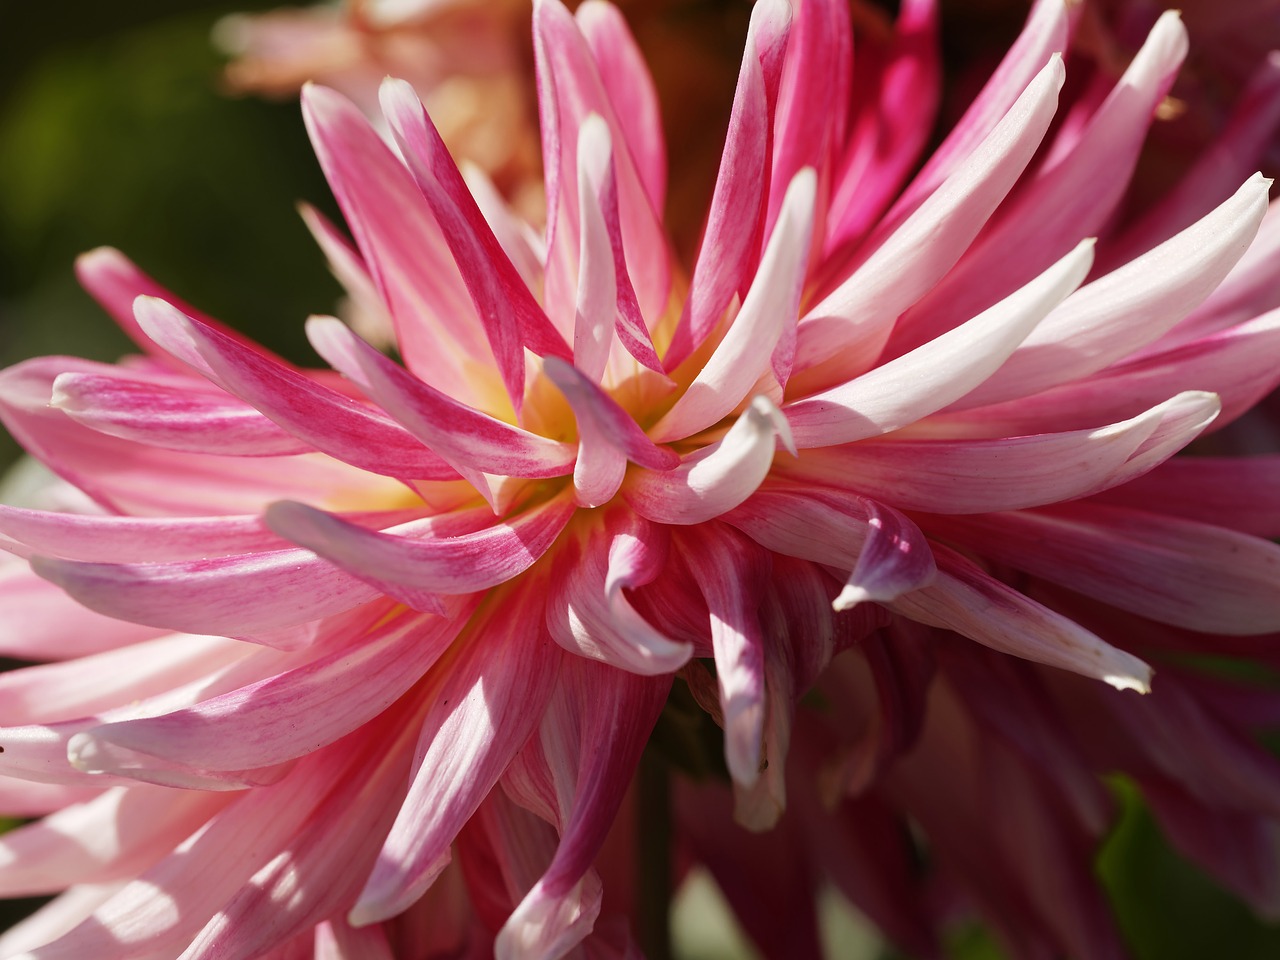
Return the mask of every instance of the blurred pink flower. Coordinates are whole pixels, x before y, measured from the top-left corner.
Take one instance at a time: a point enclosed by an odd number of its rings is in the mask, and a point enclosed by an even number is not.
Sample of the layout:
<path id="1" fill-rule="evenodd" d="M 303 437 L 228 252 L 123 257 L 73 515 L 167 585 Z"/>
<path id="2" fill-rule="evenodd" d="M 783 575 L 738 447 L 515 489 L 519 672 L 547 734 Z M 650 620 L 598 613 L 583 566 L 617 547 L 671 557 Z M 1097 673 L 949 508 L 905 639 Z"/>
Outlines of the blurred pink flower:
<path id="1" fill-rule="evenodd" d="M 1058 104 L 1072 22 L 1061 2 L 1043 0 L 987 88 L 904 189 L 929 134 L 938 84 L 933 5 L 908 0 L 888 43 L 852 67 L 850 21 L 840 0 L 756 3 L 703 243 L 686 274 L 662 229 L 667 167 L 653 87 L 619 13 L 608 4 L 538 2 L 533 17 L 548 213 L 542 234 L 519 221 L 483 176 L 464 180 L 409 85 L 387 80 L 381 98 L 398 156 L 347 99 L 321 86 L 304 91 L 305 122 L 356 244 L 312 211 L 306 219 L 350 295 L 393 330 L 402 367 L 329 317 L 309 321 L 310 341 L 333 370 L 300 370 L 177 301 L 110 249 L 83 257 L 81 279 L 145 352 L 113 366 L 54 356 L 0 374 L 0 417 L 26 448 L 59 475 L 60 510 L 0 509 L 5 607 L 4 653 L 54 662 L 0 675 L 0 811 L 48 817 L 0 837 L 0 893 L 66 893 L 0 939 L 0 957 L 425 956 L 437 950 L 515 957 L 632 956 L 627 899 L 606 896 L 599 876 L 626 868 L 627 850 L 599 855 L 676 674 L 722 728 L 729 790 L 681 788 L 679 831 L 694 855 L 739 881 L 729 894 L 770 956 L 794 956 L 817 877 L 828 875 L 895 939 L 926 954 L 958 911 L 978 908 L 1020 955 L 1115 956 L 1120 949 L 1087 865 L 1111 810 L 1096 774 L 1123 770 L 1143 785 L 1173 840 L 1263 909 L 1278 906 L 1280 866 L 1248 840 L 1275 827 L 1280 768 L 1251 738 L 1278 715 L 1270 690 L 1241 693 L 1192 671 L 1190 654 L 1264 655 L 1280 624 L 1279 457 L 1169 459 L 1196 438 L 1237 418 L 1280 381 L 1279 222 L 1246 146 L 1270 135 L 1275 119 L 1256 110 L 1149 215 L 1111 232 L 1146 131 L 1187 50 L 1180 18 L 1166 13 L 1109 94 Z M 738 822 L 767 834 L 761 852 L 727 835 L 730 804 Z M 935 868 L 913 872 L 907 823 L 918 826 Z M 764 872 L 793 878 L 785 904 L 759 897 Z M 796 708 L 816 683 L 820 706 Z"/>

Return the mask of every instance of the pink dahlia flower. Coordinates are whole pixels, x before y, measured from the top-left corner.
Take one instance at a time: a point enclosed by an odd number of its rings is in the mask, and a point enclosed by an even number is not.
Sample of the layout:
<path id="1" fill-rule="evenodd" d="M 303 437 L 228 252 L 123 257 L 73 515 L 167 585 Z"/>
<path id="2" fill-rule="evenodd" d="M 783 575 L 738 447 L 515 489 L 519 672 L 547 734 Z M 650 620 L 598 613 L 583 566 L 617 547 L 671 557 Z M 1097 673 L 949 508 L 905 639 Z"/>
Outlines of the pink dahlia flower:
<path id="1" fill-rule="evenodd" d="M 533 16 L 548 207 L 544 231 L 519 222 L 484 180 L 464 181 L 410 87 L 388 80 L 381 94 L 394 153 L 350 102 L 320 86 L 304 92 L 304 117 L 355 243 L 314 213 L 307 220 L 351 295 L 394 326 L 400 364 L 333 319 L 310 320 L 311 343 L 335 371 L 298 369 L 173 299 L 113 250 L 86 255 L 81 278 L 145 352 L 113 366 L 56 356 L 0 374 L 0 417 L 57 476 L 51 509 L 0 509 L 7 655 L 49 661 L 0 676 L 0 811 L 45 818 L 0 837 L 0 892 L 65 893 L 0 938 L 3 958 L 634 956 L 625 891 L 604 884 L 631 856 L 606 838 L 625 801 L 636 763 L 674 686 L 723 727 L 724 781 L 679 787 L 676 823 L 684 850 L 710 865 L 770 956 L 809 955 L 813 891 L 833 880 L 896 940 L 927 955 L 955 917 L 977 909 L 1019 956 L 1113 957 L 1121 951 L 1088 867 L 1112 811 L 1098 775 L 1122 771 L 1141 785 L 1173 841 L 1264 911 L 1280 908 L 1276 831 L 1280 767 L 1252 738 L 1280 717 L 1273 692 L 1196 671 L 1198 654 L 1275 657 L 1280 620 L 1279 458 L 1169 458 L 1201 435 L 1236 419 L 1280 381 L 1280 223 L 1245 146 L 1270 133 L 1273 116 L 1255 110 L 1152 212 L 1117 229 L 1129 173 L 1187 47 L 1178 15 L 1166 13 L 1110 91 L 1059 103 L 1072 18 L 1058 0 L 1044 0 L 981 96 L 909 183 L 936 101 L 933 6 L 909 0 L 880 55 L 852 64 L 850 24 L 841 0 L 756 3 L 703 243 L 689 272 L 672 256 L 661 221 L 667 169 L 649 77 L 615 8 L 540 0 Z M 731 816 L 764 835 L 753 844 L 734 832 Z"/>

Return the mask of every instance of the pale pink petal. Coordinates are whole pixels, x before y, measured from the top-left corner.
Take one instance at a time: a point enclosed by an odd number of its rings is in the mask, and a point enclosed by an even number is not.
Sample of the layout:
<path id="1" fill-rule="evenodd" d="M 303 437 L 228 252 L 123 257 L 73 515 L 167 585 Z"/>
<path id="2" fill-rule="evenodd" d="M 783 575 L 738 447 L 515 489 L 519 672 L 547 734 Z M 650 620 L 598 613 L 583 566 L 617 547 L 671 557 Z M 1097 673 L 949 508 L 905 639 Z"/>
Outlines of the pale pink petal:
<path id="1" fill-rule="evenodd" d="M 721 439 L 685 457 L 678 467 L 664 472 L 641 469 L 633 471 L 623 486 L 623 496 L 637 513 L 655 522 L 683 525 L 702 523 L 732 509 L 752 494 L 768 474 L 778 443 L 789 449 L 794 449 L 786 416 L 763 396 L 757 396 Z"/>
<path id="2" fill-rule="evenodd" d="M 1065 73 L 1061 59 L 1055 56 L 1038 74 L 991 133 L 966 158 L 963 164 L 898 228 L 886 236 L 865 261 L 833 291 L 805 314 L 797 330 L 795 385 L 801 390 L 841 381 L 868 368 L 876 360 L 898 316 L 936 284 L 957 261 L 1030 162 L 1053 117 Z"/>
<path id="3" fill-rule="evenodd" d="M 323 214 L 306 204 L 300 204 L 299 209 L 303 220 L 325 256 L 331 271 L 350 297 L 356 314 L 355 322 L 372 340 L 390 345 L 395 343 L 395 325 L 359 252 L 353 249 L 345 237 Z"/>
<path id="4" fill-rule="evenodd" d="M 395 960 L 395 955 L 381 924 L 357 929 L 340 918 L 329 920 L 316 926 L 314 952 L 314 960 Z"/>
<path id="5" fill-rule="evenodd" d="M 835 445 L 876 436 L 904 427 L 960 398 L 994 374 L 1042 319 L 1080 284 L 1092 264 L 1093 241 L 1086 241 L 1039 277 L 973 319 L 906 354 L 873 369 L 850 382 L 788 404 L 785 412 L 798 448 Z"/>
<path id="6" fill-rule="evenodd" d="M 822 448 L 807 452 L 798 462 L 780 464 L 778 475 L 828 485 L 889 502 L 902 509 L 944 513 L 976 513 L 1016 509 L 1073 499 L 1126 479 L 1128 459 L 1157 434 L 1181 448 L 1198 434 L 1217 412 L 1217 401 L 1209 394 L 1186 393 L 1130 419 L 1104 427 L 1025 436 L 970 440 L 900 440 L 866 441 L 853 446 Z M 1197 412 L 1195 418 L 1168 419 L 1185 408 Z"/>
<path id="7" fill-rule="evenodd" d="M 1148 692 L 1152 670 L 1140 660 L 1112 646 L 1068 618 L 1040 604 L 990 576 L 952 550 L 935 544 L 933 548 L 938 567 L 938 578 L 933 585 L 901 596 L 887 605 L 894 611 L 914 620 L 953 631 L 999 651 L 1102 680 L 1117 688 Z"/>
<path id="8" fill-rule="evenodd" d="M 538 601 L 540 584 L 533 582 L 506 595 L 494 597 L 468 627 L 444 662 L 429 674 L 421 695 L 429 707 L 422 727 L 409 791 L 366 885 L 350 915 L 351 923 L 362 925 L 398 914 L 422 895 L 447 862 L 449 847 L 459 830 L 496 783 L 508 763 L 536 727 L 559 672 L 560 655 L 547 636 L 541 618 L 528 609 Z"/>
<path id="9" fill-rule="evenodd" d="M 6 555 L 0 561 L 0 655 L 32 661 L 54 661 L 71 660 L 154 638 L 161 633 L 161 629 L 113 619 L 87 609 L 72 599 L 58 587 L 33 573 L 26 562 Z"/>
<path id="10" fill-rule="evenodd" d="M 791 8 L 781 0 L 764 0 L 754 5 L 725 145 L 707 221 L 680 324 L 664 361 L 669 371 L 679 365 L 712 333 L 735 295 L 742 297 L 760 256 L 773 144 L 774 115 L 791 23 Z"/>
<path id="11" fill-rule="evenodd" d="M 331 318 L 311 318 L 306 329 L 318 353 L 362 388 L 385 410 L 456 469 L 473 474 L 479 471 L 505 476 L 532 477 L 562 476 L 572 471 L 574 447 L 529 432 L 485 414 L 426 384 L 372 348 L 341 323 Z"/>
<path id="12" fill-rule="evenodd" d="M 331 90 L 311 85 L 303 90 L 303 114 L 318 157 L 377 286 L 396 323 L 397 343 L 408 367 L 422 379 L 466 404 L 483 404 L 501 384 L 478 316 L 440 228 L 411 176 L 353 105 Z"/>
<path id="13" fill-rule="evenodd" d="M 122 883 L 110 883 L 99 885 L 89 884 L 73 886 L 0 935 L 0 953 L 7 958 L 32 958 L 32 950 L 55 939 L 75 927 L 122 888 Z"/>
<path id="14" fill-rule="evenodd" d="M 1085 502 L 1027 511 L 961 518 L 938 518 L 938 529 L 963 540 L 981 542 L 984 555 L 1162 623 L 1231 636 L 1261 634 L 1280 630 L 1275 598 L 1280 585 L 1280 548 L 1268 541 L 1208 525 L 1132 510 Z"/>
<path id="15" fill-rule="evenodd" d="M 1230 198 L 1204 218 L 1147 253 L 1081 288 L 1057 308 L 1031 333 L 1000 370 L 956 405 L 961 410 L 1034 394 L 1094 372 L 1157 339 L 1203 301 L 1218 286 L 1251 243 L 1267 209 L 1268 180 L 1256 173 Z"/>
<path id="16" fill-rule="evenodd" d="M 433 124 L 429 120 L 410 83 L 389 78 L 382 84 L 380 95 L 382 106 L 402 153 L 446 240 L 472 299 L 511 402 L 518 414 L 522 406 L 524 389 L 524 346 L 538 355 L 570 356 L 567 345 L 547 318 L 489 228 Z"/>
<path id="17" fill-rule="evenodd" d="M 640 50 L 618 8 L 601 0 L 587 0 L 576 9 L 574 16 L 600 73 L 601 82 L 616 112 L 625 147 L 629 151 L 654 211 L 662 213 L 666 196 L 667 162 L 665 142 L 656 89 Z"/>
<path id="18" fill-rule="evenodd" d="M 0 776 L 0 814 L 11 817 L 40 817 L 75 804 L 88 802 L 103 792 L 103 786 L 77 786 L 41 783 L 23 779 Z"/>
<path id="19" fill-rule="evenodd" d="M 778 220 L 745 299 L 731 326 L 692 382 L 667 414 L 648 432 L 658 442 L 684 438 L 712 426 L 739 406 L 761 377 L 770 371 L 770 362 L 786 330 L 795 326 L 813 232 L 816 176 L 811 168 L 799 171 L 788 188 Z M 785 382 L 790 363 L 778 378 Z"/>
<path id="20" fill-rule="evenodd" d="M 126 774 L 136 769 L 191 768 L 201 771 L 246 769 L 282 763 L 315 750 L 350 733 L 386 709 L 425 674 L 465 626 L 468 603 L 454 620 L 405 612 L 360 641 L 360 646 L 345 646 L 300 666 L 168 714 L 100 725 L 72 739 L 68 748 L 80 770 Z M 346 695 L 353 684 L 362 691 L 358 699 Z"/>
<path id="21" fill-rule="evenodd" d="M 355 577 L 394 588 L 398 592 L 460 594 L 486 589 L 513 579 L 534 563 L 549 547 L 572 516 L 575 508 L 567 495 L 562 495 L 472 533 L 442 534 L 434 518 L 411 522 L 379 533 L 370 531 L 327 513 L 295 503 L 275 504 L 267 512 L 267 522 L 281 535 L 314 551 Z"/>
<path id="22" fill-rule="evenodd" d="M 381 736 L 367 738 L 345 774 L 337 778 L 313 816 L 303 823 L 295 836 L 218 910 L 181 955 L 181 960 L 266 956 L 266 949 L 303 934 L 310 940 L 312 929 L 322 920 L 348 908 L 354 900 L 399 809 L 412 755 L 414 711 L 402 706 L 392 710 L 372 726 Z M 351 811 L 360 811 L 360 829 L 351 829 Z M 327 878 L 323 883 L 300 882 L 300 878 Z"/>
<path id="23" fill-rule="evenodd" d="M 571 540 L 558 547 L 552 571 L 546 610 L 547 627 L 552 637 L 565 649 L 640 675 L 658 675 L 676 671 L 688 661 L 693 651 L 689 644 L 675 642 L 661 633 L 634 610 L 623 591 L 650 583 L 657 578 L 667 557 L 668 531 L 627 511 L 613 510 L 607 514 L 602 525 L 590 532 L 582 542 Z"/>
<path id="24" fill-rule="evenodd" d="M 250 653 L 254 648 L 225 638 L 180 635 L 163 637 L 56 663 L 9 670 L 0 674 L 0 723 L 50 723 L 82 717 L 146 698 L 216 673 Z"/>
<path id="25" fill-rule="evenodd" d="M 618 292 L 615 258 L 603 208 L 603 196 L 612 179 L 613 149 L 607 124 L 598 114 L 591 114 L 580 125 L 576 148 L 579 221 L 578 225 L 579 251 L 573 346 L 573 363 L 589 379 L 598 383 L 604 379 L 613 341 Z"/>
<path id="26" fill-rule="evenodd" d="M 404 479 L 455 480 L 456 472 L 412 435 L 387 418 L 285 366 L 246 349 L 160 300 L 141 298 L 136 306 L 139 323 L 161 346 L 203 372 L 215 382 L 266 414 L 290 433 L 337 458 L 372 472 Z"/>
<path id="27" fill-rule="evenodd" d="M 66 807 L 37 822 L 6 832 L 0 839 L 0 896 L 14 897 L 53 893 L 80 883 L 103 883 L 135 876 L 159 861 L 227 804 L 229 795 L 194 791 L 178 793 L 165 788 L 141 785 L 128 788 L 116 787 L 87 802 Z"/>

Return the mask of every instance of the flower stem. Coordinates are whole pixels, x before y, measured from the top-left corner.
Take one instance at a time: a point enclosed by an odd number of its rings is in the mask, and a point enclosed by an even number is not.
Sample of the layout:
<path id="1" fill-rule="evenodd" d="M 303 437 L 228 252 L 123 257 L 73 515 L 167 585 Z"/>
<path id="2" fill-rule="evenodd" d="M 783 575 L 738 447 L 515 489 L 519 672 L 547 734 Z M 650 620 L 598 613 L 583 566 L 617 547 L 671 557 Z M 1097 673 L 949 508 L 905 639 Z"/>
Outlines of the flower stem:
<path id="1" fill-rule="evenodd" d="M 647 748 L 641 758 L 638 777 L 637 861 L 638 934 L 642 951 L 648 960 L 672 960 L 673 955 L 670 935 L 671 881 L 671 846 L 672 836 L 669 771 L 665 760 L 659 752 Z"/>

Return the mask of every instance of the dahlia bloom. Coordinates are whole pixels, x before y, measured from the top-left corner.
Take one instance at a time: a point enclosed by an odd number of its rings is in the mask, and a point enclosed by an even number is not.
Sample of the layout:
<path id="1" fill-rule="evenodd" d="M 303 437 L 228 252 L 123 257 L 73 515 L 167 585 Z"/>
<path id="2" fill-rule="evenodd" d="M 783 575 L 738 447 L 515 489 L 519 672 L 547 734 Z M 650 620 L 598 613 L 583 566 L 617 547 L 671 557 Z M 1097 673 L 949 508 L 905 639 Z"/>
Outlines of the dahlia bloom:
<path id="1" fill-rule="evenodd" d="M 1108 95 L 1059 103 L 1072 18 L 1059 0 L 1038 2 L 1021 37 L 963 119 L 909 182 L 937 100 L 933 5 L 908 0 L 884 54 L 854 68 L 847 10 L 840 0 L 759 0 L 754 8 L 722 161 L 697 258 L 687 272 L 671 253 L 661 222 L 667 172 L 652 85 L 618 11 L 596 0 L 570 14 L 557 0 L 538 0 L 534 28 L 547 206 L 545 230 L 521 223 L 484 179 L 464 180 L 410 86 L 387 80 L 381 98 L 395 153 L 349 101 L 322 86 L 304 91 L 304 118 L 355 243 L 313 211 L 307 221 L 349 293 L 395 329 L 398 363 L 330 317 L 308 322 L 310 341 L 332 370 L 299 369 L 172 297 L 113 250 L 83 257 L 80 278 L 144 351 L 115 365 L 41 357 L 0 374 L 0 417 L 56 477 L 43 508 L 0 509 L 6 655 L 50 662 L 0 675 L 0 811 L 44 818 L 0 837 L 0 893 L 61 895 L 0 939 L 0 957 L 632 957 L 626 845 L 605 841 L 625 801 L 636 764 L 673 689 L 723 728 L 723 778 L 678 786 L 675 823 L 681 848 L 714 870 L 754 937 L 772 957 L 813 954 L 812 894 L 832 882 L 903 946 L 928 956 L 955 918 L 979 911 L 1017 957 L 1121 955 L 1088 861 L 1114 811 L 1099 775 L 1122 772 L 1140 785 L 1174 842 L 1261 910 L 1280 910 L 1276 832 L 1280 765 L 1253 740 L 1280 715 L 1271 689 L 1198 670 L 1205 655 L 1272 659 L 1280 625 L 1279 458 L 1170 458 L 1197 438 L 1234 421 L 1280 381 L 1280 222 L 1243 146 L 1270 135 L 1270 116 L 1253 113 L 1148 216 L 1125 223 L 1120 206 L 1145 133 L 1187 50 L 1179 17 L 1166 13 Z"/>

